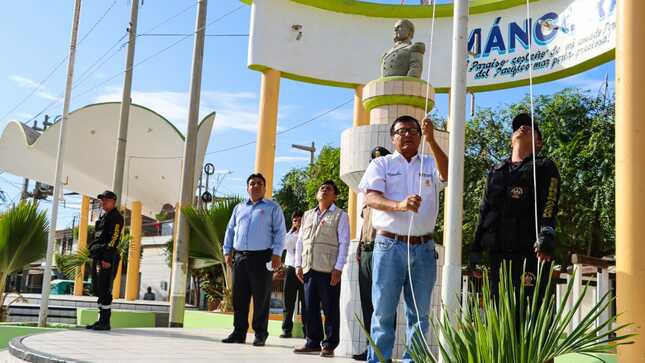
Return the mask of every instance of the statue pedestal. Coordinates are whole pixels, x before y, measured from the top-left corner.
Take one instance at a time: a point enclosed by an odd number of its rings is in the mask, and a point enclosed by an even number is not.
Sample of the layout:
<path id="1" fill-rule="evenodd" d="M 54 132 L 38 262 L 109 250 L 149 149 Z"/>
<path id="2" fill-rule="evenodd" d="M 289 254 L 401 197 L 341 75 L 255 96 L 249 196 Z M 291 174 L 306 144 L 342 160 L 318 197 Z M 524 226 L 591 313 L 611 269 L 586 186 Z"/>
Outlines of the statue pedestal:
<path id="1" fill-rule="evenodd" d="M 358 193 L 358 185 L 363 174 L 371 159 L 371 150 L 377 146 L 382 146 L 393 152 L 390 133 L 390 126 L 395 119 L 403 115 L 410 115 L 421 121 L 425 118 L 426 92 L 428 93 L 428 113 L 434 106 L 435 91 L 431 86 L 427 90 L 427 83 L 420 79 L 412 77 L 385 77 L 370 82 L 363 88 L 363 103 L 370 116 L 370 125 L 348 128 L 341 133 L 341 145 L 340 178 L 349 186 L 351 190 Z M 435 129 L 435 138 L 444 152 L 448 155 L 448 132 Z M 430 147 L 426 143 L 425 154 L 431 154 Z"/>
<path id="2" fill-rule="evenodd" d="M 359 241 L 351 241 L 341 280 L 340 313 L 341 320 L 340 333 L 340 342 L 336 350 L 336 355 L 349 357 L 363 352 L 367 347 L 367 339 L 361 327 L 363 322 L 358 282 L 359 265 L 356 259 L 356 249 Z M 406 319 L 403 294 L 401 294 L 399 304 L 397 308 L 396 337 L 393 349 L 393 359 L 400 359 L 406 349 Z M 439 256 L 437 263 L 437 278 L 434 286 L 430 311 L 431 318 L 441 316 L 441 282 L 444 257 L 444 249 L 442 245 L 437 245 L 436 249 Z M 435 355 L 438 351 L 438 345 L 433 335 L 431 326 L 426 338 Z"/>
<path id="3" fill-rule="evenodd" d="M 341 137 L 340 177 L 353 191 L 358 193 L 358 185 L 371 159 L 371 150 L 377 146 L 382 146 L 394 152 L 390 134 L 390 126 L 395 119 L 403 115 L 413 116 L 421 122 L 426 114 L 426 92 L 428 92 L 427 108 L 429 112 L 434 106 L 434 91 L 431 86 L 427 91 L 427 83 L 417 78 L 409 77 L 385 77 L 370 82 L 363 88 L 363 103 L 370 116 L 370 125 L 353 127 L 343 131 Z M 349 356 L 364 352 L 367 340 L 356 317 L 362 320 L 358 279 L 359 266 L 355 258 L 358 241 L 353 241 L 350 246 L 345 267 L 342 275 L 340 305 L 341 314 L 340 343 L 336 351 L 337 355 Z M 405 351 L 406 322 L 403 295 L 401 297 L 397 312 L 396 338 L 392 358 L 400 358 Z M 438 258 L 437 263 L 437 277 L 433 293 L 430 315 L 436 317 L 440 315 L 441 281 L 444 251 L 443 246 L 437 245 Z M 435 129 L 435 138 L 444 152 L 448 154 L 448 132 Z M 427 340 L 435 352 L 437 347 L 431 331 L 427 335 Z M 362 208 L 363 197 L 359 194 L 357 204 L 358 211 Z M 363 224 L 359 216 L 357 223 L 357 230 Z M 431 154 L 430 147 L 426 143 L 425 152 Z"/>
<path id="4" fill-rule="evenodd" d="M 363 103 L 365 108 L 370 114 L 370 124 L 386 124 L 390 125 L 397 117 L 404 115 L 409 115 L 414 117 L 420 121 L 425 117 L 426 101 L 426 92 L 428 97 L 427 104 L 427 108 L 428 112 L 433 109 L 435 96 L 434 89 L 430 86 L 424 80 L 413 77 L 404 77 L 398 76 L 380 78 L 370 82 L 364 87 L 363 94 Z"/>

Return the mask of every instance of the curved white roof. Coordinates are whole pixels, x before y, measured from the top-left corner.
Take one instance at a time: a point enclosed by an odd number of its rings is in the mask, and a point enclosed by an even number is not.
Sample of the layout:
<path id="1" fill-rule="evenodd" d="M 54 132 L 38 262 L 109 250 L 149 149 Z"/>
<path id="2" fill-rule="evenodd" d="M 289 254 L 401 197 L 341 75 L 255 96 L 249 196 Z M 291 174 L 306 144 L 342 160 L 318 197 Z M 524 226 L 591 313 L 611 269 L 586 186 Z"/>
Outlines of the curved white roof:
<path id="1" fill-rule="evenodd" d="M 184 150 L 184 137 L 169 121 L 157 113 L 140 105 L 131 104 L 123 192 L 126 204 L 135 200 L 142 201 L 144 215 L 153 216 L 160 211 L 164 203 L 174 204 L 179 200 L 181 184 L 182 158 Z M 65 157 L 62 177 L 65 189 L 87 195 L 94 196 L 106 189 L 111 189 L 119 122 L 120 102 L 91 104 L 71 112 L 66 124 Z M 60 124 L 56 123 L 40 135 L 32 129 L 17 121 L 10 121 L 0 137 L 0 168 L 13 174 L 53 185 L 56 154 Z M 196 165 L 202 165 L 216 113 L 210 113 L 199 124 Z"/>

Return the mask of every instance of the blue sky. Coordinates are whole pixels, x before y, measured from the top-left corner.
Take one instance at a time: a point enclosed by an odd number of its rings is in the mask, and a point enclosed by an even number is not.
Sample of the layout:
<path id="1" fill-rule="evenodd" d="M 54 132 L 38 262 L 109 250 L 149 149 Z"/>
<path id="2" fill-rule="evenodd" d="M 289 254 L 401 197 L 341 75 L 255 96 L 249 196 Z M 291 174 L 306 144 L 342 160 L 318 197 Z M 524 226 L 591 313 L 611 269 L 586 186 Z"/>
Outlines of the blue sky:
<path id="1" fill-rule="evenodd" d="M 73 5 L 73 0 L 45 1 L 24 0 L 3 3 L 0 7 L 0 30 L 3 53 L 0 62 L 0 131 L 11 118 L 26 122 L 50 104 L 61 98 L 65 83 L 66 62 L 42 85 L 37 86 L 67 54 Z M 224 152 L 216 151 L 255 141 L 260 78 L 260 74 L 246 68 L 248 38 L 244 36 L 212 37 L 206 39 L 201 107 L 202 113 L 216 111 L 217 116 L 206 159 L 222 172 L 231 171 L 224 178 L 217 194 L 244 194 L 244 178 L 253 170 L 255 153 L 254 144 Z M 72 93 L 72 110 L 97 101 L 120 100 L 125 50 L 118 45 L 111 51 L 106 52 L 124 36 L 129 18 L 130 0 L 88 1 L 83 3 L 80 30 L 81 39 L 105 13 L 104 17 L 78 47 L 75 80 L 82 80 Z M 157 53 L 181 39 L 180 37 L 140 36 L 137 40 L 135 63 L 145 61 L 134 69 L 133 100 L 162 114 L 184 131 L 187 114 L 192 46 L 191 37 L 161 53 Z M 292 143 L 339 146 L 341 130 L 351 127 L 353 105 L 350 103 L 311 123 L 279 136 L 277 141 L 274 189 L 282 176 L 290 168 L 307 166 L 308 153 L 291 149 Z M 352 99 L 353 90 L 312 85 L 282 79 L 280 98 L 278 130 L 284 130 Z M 138 33 L 189 33 L 193 31 L 196 8 L 193 0 L 145 0 L 139 15 Z M 207 22 L 211 22 L 231 11 L 235 12 L 208 26 L 207 34 L 248 34 L 250 8 L 235 0 L 210 0 Z M 580 87 L 596 91 L 601 86 L 606 73 L 613 82 L 615 63 L 611 62 L 579 75 L 534 87 L 535 94 L 549 94 L 567 87 Z M 519 101 L 528 91 L 527 87 L 476 94 L 476 107 L 497 107 Z M 0 171 L 0 187 L 11 202 L 19 199 L 21 178 Z M 79 197 L 66 197 L 65 207 L 60 210 L 59 227 L 69 226 L 74 215 L 78 215 Z M 436 110 L 444 116 L 447 112 L 447 96 L 438 95 Z M 62 101 L 43 111 L 52 116 L 62 113 Z M 11 112 L 26 96 L 33 92 L 32 96 Z M 98 60 L 102 67 L 87 69 Z M 384 0 L 381 2 L 396 3 L 400 0 Z M 407 0 L 408 5 L 419 2 Z M 8 205 L 0 204 L 0 210 Z"/>

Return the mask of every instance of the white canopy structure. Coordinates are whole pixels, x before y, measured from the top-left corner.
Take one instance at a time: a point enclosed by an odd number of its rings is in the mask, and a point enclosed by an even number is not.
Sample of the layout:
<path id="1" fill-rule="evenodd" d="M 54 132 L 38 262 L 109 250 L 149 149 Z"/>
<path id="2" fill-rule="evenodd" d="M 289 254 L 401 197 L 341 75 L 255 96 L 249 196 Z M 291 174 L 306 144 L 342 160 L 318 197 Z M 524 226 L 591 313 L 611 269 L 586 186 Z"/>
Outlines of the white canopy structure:
<path id="1" fill-rule="evenodd" d="M 159 212 L 165 203 L 175 204 L 179 200 L 184 144 L 184 136 L 164 117 L 143 106 L 132 104 L 130 110 L 130 118 L 126 154 L 123 197 L 125 202 L 140 201 L 143 206 L 143 214 L 152 217 Z M 94 196 L 106 189 L 111 189 L 118 131 L 120 102 L 108 102 L 88 105 L 72 112 L 66 122 L 65 155 L 62 181 L 65 189 L 85 195 Z M 0 137 L 0 169 L 16 175 L 53 185 L 59 124 L 55 124 L 45 130 L 42 134 L 17 121 L 10 121 Z M 211 113 L 199 123 L 196 165 L 202 165 L 216 113 Z"/>

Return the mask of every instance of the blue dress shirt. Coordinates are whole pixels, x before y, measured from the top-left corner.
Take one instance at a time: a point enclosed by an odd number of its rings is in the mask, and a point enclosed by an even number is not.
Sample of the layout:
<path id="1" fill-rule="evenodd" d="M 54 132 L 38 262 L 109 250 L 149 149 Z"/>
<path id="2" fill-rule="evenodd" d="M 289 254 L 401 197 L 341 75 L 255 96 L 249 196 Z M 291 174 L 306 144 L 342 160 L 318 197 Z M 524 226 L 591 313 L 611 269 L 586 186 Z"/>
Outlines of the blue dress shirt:
<path id="1" fill-rule="evenodd" d="M 231 253 L 233 249 L 239 251 L 256 251 L 272 249 L 273 255 L 280 256 L 282 255 L 286 230 L 283 211 L 278 204 L 270 200 L 262 199 L 254 203 L 249 198 L 235 206 L 227 227 L 223 249 L 224 254 L 227 255 Z"/>

